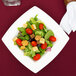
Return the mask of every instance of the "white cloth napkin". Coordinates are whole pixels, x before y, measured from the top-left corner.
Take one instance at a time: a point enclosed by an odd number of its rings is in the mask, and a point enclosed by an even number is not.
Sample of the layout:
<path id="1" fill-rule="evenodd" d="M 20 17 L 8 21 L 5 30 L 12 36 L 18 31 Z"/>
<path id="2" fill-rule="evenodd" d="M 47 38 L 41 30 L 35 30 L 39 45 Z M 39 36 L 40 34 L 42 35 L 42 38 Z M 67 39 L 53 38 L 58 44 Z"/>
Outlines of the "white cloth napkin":
<path id="1" fill-rule="evenodd" d="M 72 2 L 70 2 L 67 6 L 67 11 L 63 17 L 60 23 L 60 25 L 64 31 L 68 34 L 69 34 L 73 31 L 74 33 L 76 30 L 76 1 Z"/>

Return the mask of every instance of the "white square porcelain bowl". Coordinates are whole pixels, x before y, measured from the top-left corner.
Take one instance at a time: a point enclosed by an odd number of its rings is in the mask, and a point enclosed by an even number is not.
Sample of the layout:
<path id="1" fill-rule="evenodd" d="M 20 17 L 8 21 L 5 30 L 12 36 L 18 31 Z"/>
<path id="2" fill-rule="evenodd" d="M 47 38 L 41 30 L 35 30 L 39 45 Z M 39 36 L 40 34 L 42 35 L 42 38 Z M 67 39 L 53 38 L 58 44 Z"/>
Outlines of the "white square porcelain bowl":
<path id="1" fill-rule="evenodd" d="M 48 15 L 43 11 L 39 8 L 35 6 L 33 7 L 22 15 L 22 16 L 15 21 L 8 30 L 3 37 L 2 40 L 6 46 L 13 55 L 26 67 L 33 72 L 36 73 L 40 71 L 42 69 L 54 59 L 60 52 L 64 47 L 68 41 L 69 39 L 69 38 L 59 25 Z M 28 21 L 30 18 L 36 16 L 34 15 L 38 14 L 38 18 L 44 22 L 47 28 L 52 30 L 54 32 L 55 36 L 57 39 L 57 41 L 55 42 L 53 47 L 50 52 L 45 53 L 41 58 L 40 60 L 36 61 L 34 61 L 30 58 L 26 56 L 24 56 L 23 52 L 16 46 L 14 44 L 12 40 L 18 33 L 18 32 L 17 28 L 20 27 L 22 27 L 23 24 L 27 22 L 25 21 Z"/>

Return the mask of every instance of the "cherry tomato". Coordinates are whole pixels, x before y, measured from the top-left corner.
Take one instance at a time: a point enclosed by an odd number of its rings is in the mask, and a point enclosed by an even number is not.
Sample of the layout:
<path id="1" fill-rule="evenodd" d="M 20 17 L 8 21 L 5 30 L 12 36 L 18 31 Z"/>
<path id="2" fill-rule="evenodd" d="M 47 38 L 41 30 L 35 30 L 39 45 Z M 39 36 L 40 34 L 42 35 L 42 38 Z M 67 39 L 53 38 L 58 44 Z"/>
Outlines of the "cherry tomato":
<path id="1" fill-rule="evenodd" d="M 21 41 L 22 43 L 21 39 L 17 39 L 16 42 L 19 46 L 22 46 L 22 44 Z"/>
<path id="2" fill-rule="evenodd" d="M 43 24 L 39 24 L 39 28 L 40 30 L 44 29 L 43 25 L 44 26 Z"/>
<path id="3" fill-rule="evenodd" d="M 27 28 L 26 31 L 27 34 L 31 35 L 33 32 L 30 28 Z"/>
<path id="4" fill-rule="evenodd" d="M 47 47 L 47 43 L 45 41 L 45 43 L 41 45 L 42 50 L 43 49 L 46 49 Z"/>
<path id="5" fill-rule="evenodd" d="M 31 44 L 32 46 L 36 46 L 37 44 L 37 42 L 36 41 L 32 41 Z"/>
<path id="6" fill-rule="evenodd" d="M 37 61 L 38 60 L 39 60 L 41 56 L 39 55 L 41 54 L 36 54 L 33 58 L 33 60 Z"/>
<path id="7" fill-rule="evenodd" d="M 57 39 L 53 36 L 50 36 L 49 40 L 53 42 L 57 41 L 55 40 Z"/>

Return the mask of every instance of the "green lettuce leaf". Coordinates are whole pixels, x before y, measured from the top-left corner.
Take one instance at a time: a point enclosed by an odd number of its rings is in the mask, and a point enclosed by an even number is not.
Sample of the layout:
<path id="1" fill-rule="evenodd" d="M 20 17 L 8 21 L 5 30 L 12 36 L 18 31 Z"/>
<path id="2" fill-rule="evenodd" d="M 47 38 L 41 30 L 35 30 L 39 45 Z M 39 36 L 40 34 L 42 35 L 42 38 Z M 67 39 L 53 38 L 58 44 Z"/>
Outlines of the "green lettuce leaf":
<path id="1" fill-rule="evenodd" d="M 25 28 L 21 27 L 18 27 L 18 29 L 21 33 L 22 36 L 27 35 L 26 30 L 25 32 Z"/>
<path id="2" fill-rule="evenodd" d="M 42 56 L 45 52 L 45 49 L 42 49 L 40 46 L 39 49 L 40 53 L 38 53 Z"/>
<path id="3" fill-rule="evenodd" d="M 21 37 L 19 36 L 18 38 L 22 40 L 29 40 L 30 37 L 28 35 Z"/>
<path id="4" fill-rule="evenodd" d="M 36 30 L 35 35 L 41 35 L 43 37 L 45 35 L 43 31 L 37 31 Z"/>
<path id="5" fill-rule="evenodd" d="M 38 20 L 37 16 L 38 16 L 37 14 L 34 18 L 35 22 L 36 21 Z"/>

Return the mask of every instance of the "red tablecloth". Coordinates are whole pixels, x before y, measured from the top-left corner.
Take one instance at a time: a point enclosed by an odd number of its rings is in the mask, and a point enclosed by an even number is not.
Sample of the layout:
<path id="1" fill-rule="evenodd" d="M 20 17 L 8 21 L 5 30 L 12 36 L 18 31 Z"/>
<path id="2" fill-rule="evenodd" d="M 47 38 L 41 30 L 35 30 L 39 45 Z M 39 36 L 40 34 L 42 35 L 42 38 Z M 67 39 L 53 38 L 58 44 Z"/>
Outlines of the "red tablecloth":
<path id="1" fill-rule="evenodd" d="M 8 50 L 1 40 L 2 37 L 7 30 L 16 19 L 22 15 L 22 14 L 33 6 L 35 5 L 41 8 L 42 9 L 54 19 L 56 19 L 54 20 L 58 22 L 56 23 L 59 23 L 62 17 L 66 11 L 66 10 L 63 0 L 22 0 L 22 5 L 17 7 L 5 7 L 2 2 L 1 0 L 0 1 L 0 76 L 76 76 L 76 33 L 71 33 L 70 35 L 70 39 L 66 46 L 65 47 L 59 55 L 47 66 L 42 70 L 39 73 L 35 74 L 30 71 L 25 67 L 17 60 L 15 58 Z"/>

